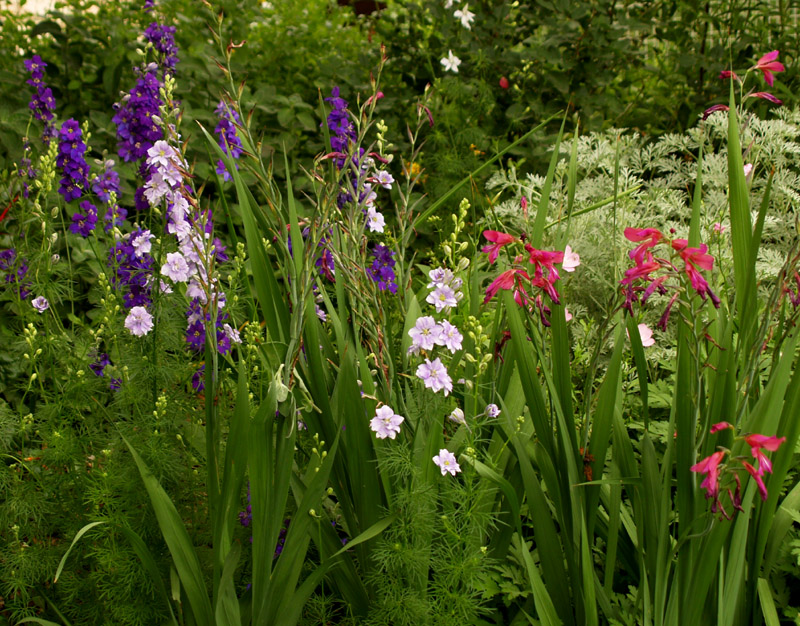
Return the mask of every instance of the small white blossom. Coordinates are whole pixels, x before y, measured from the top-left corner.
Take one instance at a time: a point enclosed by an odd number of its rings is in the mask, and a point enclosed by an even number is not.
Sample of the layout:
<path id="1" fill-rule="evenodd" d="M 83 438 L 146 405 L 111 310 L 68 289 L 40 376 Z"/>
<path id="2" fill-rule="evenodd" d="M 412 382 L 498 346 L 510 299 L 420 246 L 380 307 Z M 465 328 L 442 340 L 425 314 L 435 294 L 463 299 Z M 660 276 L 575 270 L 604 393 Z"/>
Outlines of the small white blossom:
<path id="1" fill-rule="evenodd" d="M 453 54 L 452 50 L 448 50 L 448 56 L 442 59 L 441 58 L 441 63 L 444 67 L 445 71 L 451 71 L 458 74 L 458 67 L 461 63 L 461 60 Z"/>
<path id="2" fill-rule="evenodd" d="M 454 12 L 454 17 L 460 20 L 463 27 L 469 30 L 471 29 L 471 24 L 475 17 L 475 14 L 469 11 L 469 5 L 465 4 L 463 8 Z"/>

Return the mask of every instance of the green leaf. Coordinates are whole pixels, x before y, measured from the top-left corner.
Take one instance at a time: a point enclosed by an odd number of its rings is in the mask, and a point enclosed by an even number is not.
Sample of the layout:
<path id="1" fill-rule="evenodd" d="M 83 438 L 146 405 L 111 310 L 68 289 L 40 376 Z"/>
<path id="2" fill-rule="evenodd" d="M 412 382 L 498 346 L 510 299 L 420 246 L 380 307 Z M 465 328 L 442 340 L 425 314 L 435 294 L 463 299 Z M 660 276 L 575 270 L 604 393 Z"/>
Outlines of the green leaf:
<path id="1" fill-rule="evenodd" d="M 164 539 L 170 552 L 196 621 L 199 626 L 214 626 L 214 617 L 200 563 L 187 531 L 173 503 L 158 481 L 130 443 L 122 437 L 136 463 L 154 510 Z"/>
<path id="2" fill-rule="evenodd" d="M 53 582 L 57 583 L 67 559 L 71 551 L 84 534 L 93 528 L 108 522 L 102 521 L 96 521 L 88 524 L 82 527 L 76 534 L 68 549 L 63 556 L 58 566 Z"/>

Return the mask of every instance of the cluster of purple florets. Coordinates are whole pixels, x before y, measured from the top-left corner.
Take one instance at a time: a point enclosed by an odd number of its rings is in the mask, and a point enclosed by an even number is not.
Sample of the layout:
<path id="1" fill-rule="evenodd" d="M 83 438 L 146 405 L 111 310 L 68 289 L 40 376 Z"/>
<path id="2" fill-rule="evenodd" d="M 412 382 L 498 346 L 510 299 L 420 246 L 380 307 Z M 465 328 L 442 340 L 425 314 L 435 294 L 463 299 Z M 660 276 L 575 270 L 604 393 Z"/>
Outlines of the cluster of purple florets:
<path id="1" fill-rule="evenodd" d="M 119 174 L 112 169 L 113 161 L 106 161 L 103 173 L 95 176 L 91 182 L 91 189 L 97 196 L 100 201 L 107 205 L 107 210 L 104 216 L 106 224 L 105 228 L 106 232 L 115 226 L 121 226 L 127 216 L 127 210 L 116 203 L 111 204 L 111 195 L 112 193 L 119 198 L 120 190 L 120 183 Z"/>
<path id="2" fill-rule="evenodd" d="M 247 504 L 244 511 L 240 511 L 238 515 L 240 523 L 243 527 L 248 528 L 252 523 L 252 513 L 251 500 L 250 485 L 248 481 L 247 492 Z M 291 520 L 289 518 L 285 519 L 279 532 L 278 540 L 275 549 L 273 558 L 278 558 L 282 552 L 284 547 L 287 533 Z M 251 535 L 250 542 L 252 543 L 253 539 Z"/>
<path id="3" fill-rule="evenodd" d="M 80 203 L 80 212 L 73 213 L 72 220 L 70 227 L 70 232 L 86 238 L 93 232 L 97 222 L 97 210 L 95 206 L 87 200 Z"/>
<path id="4" fill-rule="evenodd" d="M 0 272 L 5 274 L 5 283 L 14 286 L 19 290 L 19 294 L 22 299 L 27 299 L 31 292 L 30 290 L 31 284 L 26 278 L 28 267 L 26 259 L 17 259 L 16 249 L 12 248 L 0 251 Z"/>
<path id="5" fill-rule="evenodd" d="M 195 298 L 191 302 L 186 314 L 187 318 L 186 340 L 191 349 L 201 353 L 205 348 L 206 334 L 205 327 L 211 320 L 211 313 L 204 311 L 199 299 Z M 229 317 L 226 313 L 217 316 L 216 327 L 217 348 L 220 354 L 226 355 L 231 351 L 232 331 L 229 325 L 223 323 Z"/>
<path id="6" fill-rule="evenodd" d="M 45 127 L 42 137 L 45 142 L 49 142 L 50 137 L 54 135 L 54 129 L 51 123 L 53 119 L 56 105 L 51 89 L 43 82 L 44 74 L 44 69 L 47 65 L 39 55 L 35 55 L 30 59 L 25 60 L 24 64 L 26 68 L 31 74 L 31 79 L 25 82 L 33 87 L 35 91 L 30 101 L 29 106 L 35 118 L 44 122 Z"/>
<path id="7" fill-rule="evenodd" d="M 162 102 L 159 96 L 159 91 L 161 84 L 157 76 L 157 68 L 156 64 L 150 64 L 144 71 L 135 69 L 139 75 L 135 87 L 123 98 L 121 102 L 114 105 L 115 114 L 112 120 L 117 127 L 118 147 L 118 155 L 126 162 L 137 161 L 145 157 L 149 148 L 163 136 L 162 129 L 153 121 L 153 116 L 158 115 L 159 108 Z"/>
<path id="8" fill-rule="evenodd" d="M 87 149 L 86 145 L 82 140 L 82 133 L 79 123 L 72 118 L 63 123 L 58 134 L 59 141 L 57 163 L 63 174 L 60 184 L 59 192 L 67 202 L 80 198 L 89 185 L 87 179 L 89 172 L 89 167 L 85 160 L 84 155 Z"/>
<path id="9" fill-rule="evenodd" d="M 331 133 L 330 140 L 332 150 L 343 155 L 336 158 L 337 167 L 341 169 L 344 167 L 348 150 L 348 142 L 357 142 L 357 137 L 353 123 L 348 112 L 348 102 L 339 96 L 340 91 L 338 85 L 332 88 L 331 96 L 325 99 L 325 101 L 331 103 L 332 108 L 327 118 L 327 124 Z"/>
<path id="10" fill-rule="evenodd" d="M 380 290 L 387 290 L 394 294 L 397 292 L 396 276 L 394 270 L 396 263 L 394 256 L 395 253 L 389 248 L 380 244 L 376 244 L 371 251 L 373 261 L 371 265 L 367 270 L 368 275 L 377 283 Z"/>
<path id="11" fill-rule="evenodd" d="M 130 236 L 117 242 L 109 251 L 108 266 L 114 270 L 111 281 L 115 288 L 122 291 L 124 306 L 129 309 L 138 306 L 148 307 L 152 303 L 151 290 L 153 259 L 149 252 L 149 246 L 142 246 L 138 242 L 149 241 L 150 233 L 139 228 L 131 233 Z"/>
<path id="12" fill-rule="evenodd" d="M 144 32 L 145 39 L 149 42 L 153 44 L 154 48 L 163 56 L 163 68 L 167 71 L 174 72 L 178 61 L 178 47 L 175 42 L 174 36 L 176 31 L 176 27 L 163 25 L 153 22 L 148 26 Z"/>
<path id="13" fill-rule="evenodd" d="M 219 117 L 219 121 L 214 131 L 218 136 L 219 145 L 225 153 L 235 159 L 239 158 L 242 152 L 242 145 L 236 131 L 236 125 L 241 125 L 241 121 L 237 112 L 226 103 L 221 100 L 214 113 Z M 219 159 L 216 170 L 218 174 L 222 175 L 225 181 L 229 181 L 231 177 L 223 161 Z"/>

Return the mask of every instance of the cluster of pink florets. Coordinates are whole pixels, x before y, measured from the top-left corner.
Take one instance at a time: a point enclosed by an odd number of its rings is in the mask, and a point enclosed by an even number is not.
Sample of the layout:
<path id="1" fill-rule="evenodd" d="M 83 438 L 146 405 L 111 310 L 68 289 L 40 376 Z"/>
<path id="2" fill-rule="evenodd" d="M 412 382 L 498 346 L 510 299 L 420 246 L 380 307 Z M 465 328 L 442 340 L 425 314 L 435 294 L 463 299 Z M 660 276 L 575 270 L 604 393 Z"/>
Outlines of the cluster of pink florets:
<path id="1" fill-rule="evenodd" d="M 687 240 L 678 238 L 669 240 L 658 230 L 653 228 L 640 229 L 628 228 L 623 232 L 627 239 L 638 244 L 629 254 L 635 265 L 627 270 L 621 282 L 625 296 L 624 308 L 633 314 L 633 302 L 638 302 L 643 305 L 651 295 L 657 291 L 664 296 L 674 291 L 658 324 L 659 328 L 665 331 L 671 310 L 680 293 L 680 287 L 669 281 L 683 274 L 688 278 L 692 289 L 704 300 L 710 299 L 713 305 L 718 308 L 721 302 L 700 272 L 713 270 L 714 258 L 707 253 L 708 245 L 702 244 L 698 247 L 689 247 Z M 675 265 L 672 260 L 655 256 L 653 250 L 662 243 L 671 247 L 673 259 L 675 255 L 684 263 L 682 269 Z"/>

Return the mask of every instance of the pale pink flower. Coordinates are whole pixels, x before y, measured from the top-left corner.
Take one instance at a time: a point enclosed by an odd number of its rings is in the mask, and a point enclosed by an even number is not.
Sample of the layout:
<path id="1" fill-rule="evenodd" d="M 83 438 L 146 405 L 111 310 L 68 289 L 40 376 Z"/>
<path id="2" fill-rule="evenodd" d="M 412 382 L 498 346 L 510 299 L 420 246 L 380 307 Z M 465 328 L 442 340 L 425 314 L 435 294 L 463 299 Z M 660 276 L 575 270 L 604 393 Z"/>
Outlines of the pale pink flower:
<path id="1" fill-rule="evenodd" d="M 179 252 L 167 253 L 167 262 L 161 266 L 161 274 L 166 276 L 176 282 L 188 282 L 190 275 L 190 268 L 183 255 Z"/>
<path id="2" fill-rule="evenodd" d="M 423 380 L 426 388 L 430 388 L 434 393 L 443 390 L 446 397 L 453 390 L 452 380 L 448 374 L 446 368 L 437 357 L 433 362 L 426 358 L 424 363 L 419 365 L 416 372 L 417 377 Z"/>
<path id="3" fill-rule="evenodd" d="M 655 340 L 653 337 L 653 331 L 646 324 L 642 323 L 637 326 L 640 336 L 643 347 L 649 347 L 655 344 Z"/>
<path id="4" fill-rule="evenodd" d="M 443 320 L 440 325 L 441 331 L 437 343 L 444 346 L 453 353 L 461 349 L 463 337 L 456 326 L 452 325 L 449 321 Z"/>
<path id="5" fill-rule="evenodd" d="M 567 272 L 573 272 L 580 264 L 580 258 L 578 254 L 573 251 L 569 245 L 566 245 L 564 252 L 564 256 L 562 264 L 562 268 Z"/>

